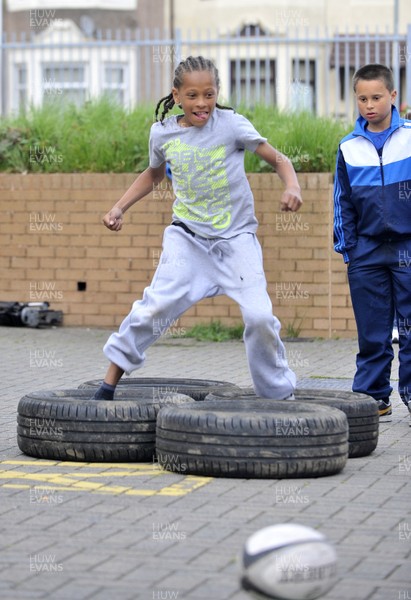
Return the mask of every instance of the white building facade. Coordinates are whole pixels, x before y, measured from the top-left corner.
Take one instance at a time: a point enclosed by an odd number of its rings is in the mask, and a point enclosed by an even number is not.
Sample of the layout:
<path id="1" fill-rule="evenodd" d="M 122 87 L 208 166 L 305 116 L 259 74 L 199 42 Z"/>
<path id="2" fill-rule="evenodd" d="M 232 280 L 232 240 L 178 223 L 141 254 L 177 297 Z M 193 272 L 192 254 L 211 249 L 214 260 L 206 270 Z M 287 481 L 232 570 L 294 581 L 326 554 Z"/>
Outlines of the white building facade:
<path id="1" fill-rule="evenodd" d="M 411 2 L 407 0 L 316 0 L 272 0 L 253 3 L 243 0 L 106 0 L 98 2 L 91 0 L 44 0 L 40 10 L 32 0 L 7 0 L 7 28 L 2 41 L 1 62 L 3 114 L 59 98 L 65 98 L 78 104 L 106 93 L 125 107 L 156 101 L 170 91 L 174 67 L 179 60 L 191 54 L 202 54 L 214 60 L 220 70 L 222 99 L 234 105 L 251 106 L 266 104 L 289 110 L 307 110 L 317 114 L 352 120 L 355 110 L 351 89 L 351 79 L 355 69 L 368 62 L 381 62 L 393 68 L 401 106 L 411 103 Z"/>

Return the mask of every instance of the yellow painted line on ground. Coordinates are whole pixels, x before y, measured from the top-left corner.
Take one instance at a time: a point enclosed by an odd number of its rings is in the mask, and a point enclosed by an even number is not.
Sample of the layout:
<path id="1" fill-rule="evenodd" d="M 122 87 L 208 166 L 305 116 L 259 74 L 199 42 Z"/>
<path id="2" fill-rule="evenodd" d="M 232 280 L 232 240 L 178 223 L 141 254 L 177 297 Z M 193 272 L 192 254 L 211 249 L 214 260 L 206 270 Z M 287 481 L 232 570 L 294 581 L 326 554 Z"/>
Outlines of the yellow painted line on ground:
<path id="1" fill-rule="evenodd" d="M 120 495 L 121 494 L 135 496 L 182 496 L 208 483 L 208 481 L 205 481 L 182 493 L 172 489 L 172 486 L 158 490 L 128 489 L 124 490 L 118 487 L 114 488 L 105 486 L 95 490 L 87 490 L 94 494 Z M 73 487 L 55 486 L 49 485 L 51 486 L 35 486 L 35 490 L 42 490 L 46 492 L 57 491 L 67 491 L 71 492 L 76 491 L 83 491 L 85 490 L 80 490 Z M 33 486 L 22 484 L 2 484 L 0 488 L 6 488 L 26 490 L 33 489 Z"/>
<path id="2" fill-rule="evenodd" d="M 0 485 L 0 487 L 8 488 L 25 489 L 32 489 L 32 486 L 28 484 L 2 484 L 4 485 Z"/>
<path id="3" fill-rule="evenodd" d="M 115 485 L 111 480 L 115 478 L 126 478 L 146 476 L 153 477 L 163 476 L 167 478 L 176 474 L 161 469 L 157 463 L 155 467 L 150 463 L 145 464 L 103 463 L 78 463 L 78 462 L 10 460 L 8 461 L 0 461 L 0 466 L 40 466 L 66 468 L 75 466 L 79 470 L 67 472 L 32 473 L 21 470 L 5 469 L 0 471 L 0 479 L 29 481 L 33 483 L 0 483 L 0 487 L 19 489 L 38 489 L 68 491 L 87 491 L 91 493 L 96 493 L 113 495 L 160 496 L 183 496 L 207 484 L 213 478 L 182 475 L 183 480 L 155 489 L 135 488 L 131 485 L 127 486 Z M 102 469 L 97 473 L 84 472 L 83 468 Z M 96 480 L 110 478 L 110 483 L 96 481 Z"/>
<path id="4" fill-rule="evenodd" d="M 169 473 L 168 471 L 161 471 L 158 469 L 154 469 L 143 472 L 136 472 L 114 471 L 102 472 L 96 473 L 80 472 L 71 472 L 63 475 L 68 477 L 85 478 L 117 477 L 127 478 L 134 477 L 141 477 L 145 475 L 150 476 L 154 476 L 163 475 Z M 0 471 L 0 478 L 4 473 L 15 474 L 20 473 L 20 471 L 9 470 Z M 40 477 L 44 474 L 26 472 L 26 475 L 39 475 Z"/>
<path id="5" fill-rule="evenodd" d="M 102 487 L 100 486 L 104 484 L 95 484 L 84 482 L 79 482 L 75 479 L 70 476 L 66 476 L 62 474 L 36 473 L 28 473 L 17 471 L 0 471 L 0 479 L 17 479 L 30 480 L 44 482 L 48 482 L 56 484 L 71 485 L 83 485 L 86 487 L 93 487 L 97 486 Z"/>
<path id="6" fill-rule="evenodd" d="M 164 495 L 181 496 L 193 491 L 207 484 L 212 478 L 206 477 L 185 476 L 184 480 L 181 482 L 173 484 L 167 487 L 163 488 L 159 491 L 159 495 Z"/>
<path id="7" fill-rule="evenodd" d="M 89 478 L 112 477 L 130 477 L 153 476 L 158 476 L 168 474 L 171 472 L 165 470 L 161 470 L 159 467 L 153 468 L 151 467 L 144 471 L 138 469 L 135 471 L 126 471 L 122 470 L 116 471 L 112 470 L 104 471 L 97 473 L 93 473 L 77 471 L 65 474 L 63 475 L 68 477 Z M 0 472 L 0 478 L 5 478 L 7 473 L 10 478 L 10 476 L 19 476 L 22 472 L 14 470 L 4 470 Z M 33 473 L 28 472 L 24 475 L 35 478 L 36 476 L 43 477 L 43 474 L 47 477 L 51 477 L 55 475 Z M 60 473 L 56 474 L 60 476 Z"/>
<path id="8" fill-rule="evenodd" d="M 69 486 L 65 487 L 63 486 L 41 485 L 35 485 L 35 486 L 27 484 L 18 484 L 6 483 L 1 485 L 0 484 L 0 488 L 5 488 L 26 489 L 40 491 L 48 492 L 56 490 L 57 491 L 73 491 L 73 487 Z"/>
<path id="9" fill-rule="evenodd" d="M 53 461 L 31 460 L 3 460 L 5 461 L 0 461 L 0 465 L 23 465 L 44 466 L 50 466 L 60 464 L 58 463 Z"/>
<path id="10" fill-rule="evenodd" d="M 86 473 L 78 472 L 70 473 L 70 476 L 79 477 L 89 478 L 110 477 L 140 477 L 144 475 L 164 475 L 168 471 L 161 471 L 158 469 L 153 469 L 142 472 L 114 471 L 95 473 Z"/>
<path id="11" fill-rule="evenodd" d="M 80 468 L 86 467 L 91 468 L 107 469 L 116 468 L 139 471 L 145 471 L 148 469 L 158 469 L 159 467 L 158 463 L 104 463 L 102 462 L 92 463 L 73 461 L 57 461 L 35 459 L 31 460 L 8 460 L 0 461 L 0 465 L 38 466 L 57 466 L 68 467 L 68 466 Z"/>

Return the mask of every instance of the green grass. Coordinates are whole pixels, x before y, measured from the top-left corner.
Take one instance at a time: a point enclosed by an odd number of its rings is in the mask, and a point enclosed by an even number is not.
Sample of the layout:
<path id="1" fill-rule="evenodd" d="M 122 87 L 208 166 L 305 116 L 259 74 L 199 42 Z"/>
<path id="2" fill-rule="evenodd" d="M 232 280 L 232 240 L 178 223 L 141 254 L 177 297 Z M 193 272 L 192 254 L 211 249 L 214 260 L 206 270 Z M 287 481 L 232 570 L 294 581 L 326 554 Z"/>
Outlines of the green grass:
<path id="1" fill-rule="evenodd" d="M 219 342 L 231 340 L 241 340 L 243 335 L 244 326 L 241 324 L 233 326 L 225 326 L 219 321 L 213 321 L 210 323 L 197 325 L 187 331 L 184 337 L 193 338 L 199 341 L 208 341 Z"/>
<path id="2" fill-rule="evenodd" d="M 298 338 L 300 334 L 301 330 L 301 326 L 295 326 L 294 321 L 291 323 L 289 323 L 285 325 L 285 337 L 290 338 Z"/>
<path id="3" fill-rule="evenodd" d="M 0 120 L 0 171 L 41 173 L 54 172 L 140 172 L 148 166 L 148 141 L 150 127 L 154 119 L 154 106 L 138 106 L 129 112 L 103 96 L 98 100 L 87 103 L 80 108 L 57 101 L 47 103 L 42 108 L 35 108 L 16 116 Z M 259 132 L 266 137 L 271 144 L 291 159 L 297 172 L 333 172 L 338 142 L 352 127 L 330 119 L 315 117 L 310 113 L 283 113 L 272 107 L 260 106 L 251 110 L 238 108 L 238 112 L 249 118 Z M 272 168 L 254 154 L 247 152 L 245 156 L 245 167 L 247 172 L 271 172 Z"/>

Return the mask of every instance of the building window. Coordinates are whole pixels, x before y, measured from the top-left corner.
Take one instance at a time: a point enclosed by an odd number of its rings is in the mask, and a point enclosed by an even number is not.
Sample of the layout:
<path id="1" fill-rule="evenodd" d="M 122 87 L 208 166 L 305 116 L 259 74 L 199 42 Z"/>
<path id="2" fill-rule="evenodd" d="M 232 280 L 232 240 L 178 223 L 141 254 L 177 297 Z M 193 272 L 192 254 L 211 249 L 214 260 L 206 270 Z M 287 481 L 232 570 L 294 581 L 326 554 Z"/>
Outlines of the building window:
<path id="1" fill-rule="evenodd" d="M 117 102 L 122 106 L 126 106 L 128 104 L 127 91 L 128 87 L 126 82 L 127 74 L 126 66 L 121 64 L 107 63 L 104 66 L 103 89 L 104 94 L 109 96 L 109 97 Z"/>
<path id="2" fill-rule="evenodd" d="M 82 105 L 86 99 L 86 65 L 76 63 L 74 64 L 66 64 L 62 65 L 52 64 L 43 65 L 43 100 L 47 101 L 51 100 L 57 96 L 68 102 L 72 102 L 78 106 Z"/>
<path id="3" fill-rule="evenodd" d="M 242 37 L 248 37 L 265 36 L 267 35 L 265 30 L 258 24 L 250 24 L 243 26 L 243 28 L 239 31 L 239 35 Z"/>
<path id="4" fill-rule="evenodd" d="M 262 60 L 232 60 L 230 64 L 230 92 L 231 102 L 235 105 L 244 104 L 251 107 L 257 104 L 274 105 L 276 101 L 275 74 L 275 60 L 260 59 Z"/>
<path id="5" fill-rule="evenodd" d="M 291 110 L 306 110 L 311 112 L 315 111 L 315 60 L 298 60 L 294 59 L 292 63 L 292 76 L 290 84 L 289 106 Z"/>
<path id="6" fill-rule="evenodd" d="M 15 97 L 14 108 L 18 111 L 23 111 L 27 106 L 28 97 L 27 86 L 27 68 L 25 64 L 15 64 Z"/>

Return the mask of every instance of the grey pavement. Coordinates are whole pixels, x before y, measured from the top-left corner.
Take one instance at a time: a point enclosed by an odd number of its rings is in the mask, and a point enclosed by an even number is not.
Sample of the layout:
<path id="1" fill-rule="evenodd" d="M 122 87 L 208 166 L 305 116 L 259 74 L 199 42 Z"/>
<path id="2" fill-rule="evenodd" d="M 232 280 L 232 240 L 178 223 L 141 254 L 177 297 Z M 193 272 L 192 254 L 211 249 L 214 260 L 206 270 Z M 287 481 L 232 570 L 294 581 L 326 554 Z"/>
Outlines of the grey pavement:
<path id="1" fill-rule="evenodd" d="M 192 477 L 161 471 L 157 465 L 128 463 L 116 464 L 63 462 L 42 460 L 22 455 L 16 443 L 16 409 L 20 397 L 34 390 L 72 388 L 89 379 L 102 378 L 108 365 L 101 349 L 110 332 L 102 329 L 57 328 L 41 330 L 0 327 L 0 349 L 3 372 L 0 408 L 0 598 L 6 600 L 23 599 L 90 600 L 154 600 L 167 598 L 197 600 L 249 600 L 253 595 L 241 589 L 241 552 L 246 539 L 257 530 L 268 525 L 291 522 L 304 524 L 322 531 L 336 547 L 338 558 L 338 581 L 324 600 L 411 600 L 411 454 L 408 415 L 395 390 L 392 397 L 394 409 L 392 423 L 381 424 L 377 449 L 368 457 L 349 459 L 343 471 L 335 476 L 284 480 L 255 480 Z M 229 380 L 243 387 L 251 384 L 242 342 L 210 343 L 166 338 L 148 350 L 145 368 L 135 375 Z M 356 340 L 302 340 L 286 342 L 289 362 L 298 375 L 300 387 L 328 387 L 349 390 L 355 368 Z M 392 380 L 396 391 L 398 363 L 394 358 Z"/>

